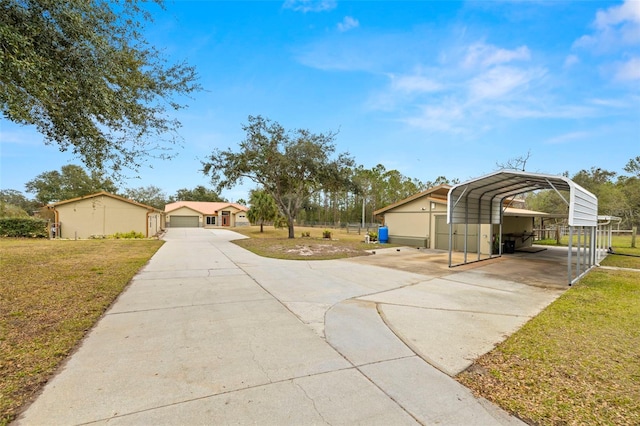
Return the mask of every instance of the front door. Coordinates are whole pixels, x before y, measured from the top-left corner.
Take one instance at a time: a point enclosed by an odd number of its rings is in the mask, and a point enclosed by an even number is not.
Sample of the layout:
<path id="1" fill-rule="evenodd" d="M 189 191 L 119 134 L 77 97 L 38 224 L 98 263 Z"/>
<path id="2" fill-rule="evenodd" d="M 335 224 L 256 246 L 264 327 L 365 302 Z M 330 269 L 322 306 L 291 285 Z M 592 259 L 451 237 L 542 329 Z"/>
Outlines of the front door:
<path id="1" fill-rule="evenodd" d="M 223 211 L 221 216 L 222 218 L 222 226 L 226 226 L 226 227 L 230 226 L 230 212 L 226 211 Z"/>

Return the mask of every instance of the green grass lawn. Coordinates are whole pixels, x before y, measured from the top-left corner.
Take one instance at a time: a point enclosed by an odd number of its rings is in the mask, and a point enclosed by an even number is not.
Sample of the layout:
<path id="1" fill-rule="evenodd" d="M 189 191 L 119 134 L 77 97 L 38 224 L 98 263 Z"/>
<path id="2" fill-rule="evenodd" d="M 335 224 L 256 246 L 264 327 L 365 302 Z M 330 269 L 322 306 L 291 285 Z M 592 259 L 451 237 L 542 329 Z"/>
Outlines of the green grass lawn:
<path id="1" fill-rule="evenodd" d="M 491 352 L 479 358 L 469 370 L 459 375 L 458 379 L 476 393 L 495 403 L 531 424 L 542 425 L 640 425 L 640 271 L 615 271 L 602 269 L 592 271 L 540 314 Z"/>
<path id="2" fill-rule="evenodd" d="M 23 239 L 0 239 L 0 425 L 5 425 L 13 419 L 22 405 L 33 397 L 59 365 L 121 292 L 135 274 L 164 243 L 157 240 L 104 240 L 58 241 Z"/>

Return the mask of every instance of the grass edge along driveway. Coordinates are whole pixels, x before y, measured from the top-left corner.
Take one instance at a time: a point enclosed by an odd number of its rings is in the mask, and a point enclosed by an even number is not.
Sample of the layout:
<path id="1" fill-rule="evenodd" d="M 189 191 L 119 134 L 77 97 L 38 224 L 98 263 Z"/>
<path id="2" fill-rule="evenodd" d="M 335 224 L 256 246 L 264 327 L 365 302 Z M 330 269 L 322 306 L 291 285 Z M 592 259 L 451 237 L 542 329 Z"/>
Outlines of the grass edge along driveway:
<path id="1" fill-rule="evenodd" d="M 60 241 L 17 239 L 0 239 L 0 425 L 6 425 L 15 418 L 22 406 L 34 396 L 123 290 L 138 271 L 164 243 L 159 240 L 100 240 Z"/>
<path id="2" fill-rule="evenodd" d="M 491 352 L 477 359 L 472 367 L 458 376 L 458 380 L 476 394 L 493 402 L 531 424 L 542 425 L 568 425 L 601 424 L 634 425 L 640 424 L 640 271 L 627 271 L 596 269 L 588 273 L 581 281 Z"/>

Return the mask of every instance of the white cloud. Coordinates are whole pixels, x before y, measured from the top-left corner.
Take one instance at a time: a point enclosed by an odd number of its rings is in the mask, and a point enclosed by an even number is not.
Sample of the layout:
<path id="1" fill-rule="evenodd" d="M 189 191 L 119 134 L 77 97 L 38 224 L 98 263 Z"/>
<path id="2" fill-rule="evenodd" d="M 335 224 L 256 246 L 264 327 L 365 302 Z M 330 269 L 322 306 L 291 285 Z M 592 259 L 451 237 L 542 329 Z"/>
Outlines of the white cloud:
<path id="1" fill-rule="evenodd" d="M 328 11 L 334 9 L 337 5 L 336 0 L 286 0 L 283 6 L 284 8 L 289 9 L 296 11 L 305 13 L 310 12 L 317 12 Z"/>
<path id="2" fill-rule="evenodd" d="M 434 92 L 442 89 L 442 85 L 432 80 L 420 75 L 406 75 L 397 77 L 392 75 L 391 80 L 392 89 L 408 93 L 421 93 Z"/>
<path id="3" fill-rule="evenodd" d="M 467 68 L 474 68 L 479 66 L 486 67 L 507 63 L 518 60 L 529 61 L 531 56 L 529 49 L 525 46 L 521 46 L 514 50 L 503 49 L 495 46 L 482 43 L 476 43 L 468 47 L 466 56 L 463 61 L 463 66 Z"/>
<path id="4" fill-rule="evenodd" d="M 403 121 L 412 126 L 429 130 L 450 133 L 459 134 L 464 132 L 464 128 L 461 124 L 465 122 L 465 112 L 461 105 L 454 103 L 448 103 L 445 105 L 426 105 L 421 107 L 421 114 L 404 119 Z"/>
<path id="5" fill-rule="evenodd" d="M 614 78 L 619 81 L 631 81 L 640 80 L 640 57 L 635 57 L 623 63 L 617 65 L 615 73 Z"/>
<path id="6" fill-rule="evenodd" d="M 597 12 L 596 17 L 595 24 L 597 28 L 602 29 L 628 21 L 635 22 L 640 24 L 640 2 L 637 0 L 626 0 L 622 5 L 610 7 L 606 10 L 601 10 Z"/>
<path id="7" fill-rule="evenodd" d="M 570 54 L 572 55 L 568 55 L 565 59 L 563 67 L 565 68 L 569 68 L 579 63 L 580 61 L 579 57 L 576 55 Z"/>
<path id="8" fill-rule="evenodd" d="M 359 21 L 349 16 L 345 16 L 345 17 L 342 22 L 338 23 L 337 27 L 340 32 L 345 32 L 355 28 L 359 27 Z"/>
<path id="9" fill-rule="evenodd" d="M 472 79 L 469 84 L 469 91 L 473 99 L 493 99 L 503 97 L 518 89 L 522 88 L 529 84 L 532 80 L 540 78 L 546 73 L 542 70 L 524 70 L 512 67 L 501 66 L 493 68 L 486 72 Z"/>
<path id="10" fill-rule="evenodd" d="M 605 10 L 599 10 L 596 15 L 593 25 L 596 31 L 592 34 L 584 35 L 574 42 L 574 47 L 592 49 L 600 53 L 618 51 L 626 46 L 632 46 L 640 44 L 640 1 L 636 0 L 627 0 L 621 5 L 617 6 L 613 6 Z"/>
<path id="11" fill-rule="evenodd" d="M 564 134 L 548 139 L 543 143 L 548 144 L 562 144 L 570 142 L 577 140 L 585 139 L 585 138 L 589 137 L 589 133 L 585 132 L 572 132 Z"/>

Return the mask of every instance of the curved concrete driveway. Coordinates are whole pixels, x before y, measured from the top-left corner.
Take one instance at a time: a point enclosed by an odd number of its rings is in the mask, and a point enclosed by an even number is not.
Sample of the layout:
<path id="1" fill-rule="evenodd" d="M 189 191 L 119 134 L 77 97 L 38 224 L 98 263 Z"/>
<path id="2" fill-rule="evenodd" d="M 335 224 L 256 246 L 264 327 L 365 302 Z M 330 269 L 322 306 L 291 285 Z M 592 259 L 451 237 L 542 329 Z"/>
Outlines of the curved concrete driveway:
<path id="1" fill-rule="evenodd" d="M 482 350 L 515 329 L 561 293 L 509 283 L 485 282 L 468 271 L 451 276 L 436 278 L 343 260 L 314 262 L 263 259 L 229 242 L 241 236 L 228 230 L 170 229 L 165 238 L 166 242 L 106 314 L 36 400 L 19 418 L 17 424 L 356 424 L 519 424 L 518 420 L 473 395 L 445 373 L 454 374 Z"/>

